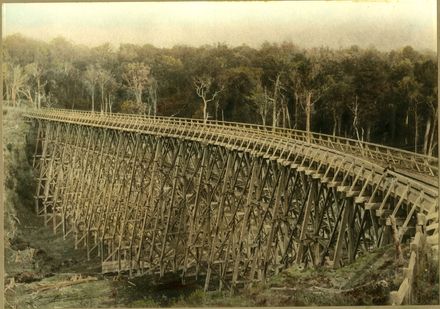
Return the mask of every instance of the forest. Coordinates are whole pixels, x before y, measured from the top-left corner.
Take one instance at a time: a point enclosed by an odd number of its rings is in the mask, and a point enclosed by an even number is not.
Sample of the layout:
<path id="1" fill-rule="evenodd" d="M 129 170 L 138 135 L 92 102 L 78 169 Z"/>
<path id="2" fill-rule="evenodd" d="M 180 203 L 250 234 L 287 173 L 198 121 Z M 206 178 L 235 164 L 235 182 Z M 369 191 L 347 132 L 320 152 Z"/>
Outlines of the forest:
<path id="1" fill-rule="evenodd" d="M 290 42 L 278 44 L 267 42 L 255 49 L 246 45 L 232 47 L 221 43 L 196 47 L 178 45 L 171 48 L 160 48 L 150 45 L 120 44 L 117 48 L 108 43 L 93 47 L 75 44 L 61 37 L 45 42 L 14 34 L 3 38 L 3 101 L 12 106 L 46 107 L 89 110 L 102 113 L 117 112 L 193 118 L 245 122 L 325 133 L 388 145 L 435 156 L 437 151 L 437 57 L 434 51 L 419 51 L 409 45 L 398 50 L 380 51 L 373 47 L 361 48 L 357 46 L 335 49 L 320 47 L 305 49 Z"/>

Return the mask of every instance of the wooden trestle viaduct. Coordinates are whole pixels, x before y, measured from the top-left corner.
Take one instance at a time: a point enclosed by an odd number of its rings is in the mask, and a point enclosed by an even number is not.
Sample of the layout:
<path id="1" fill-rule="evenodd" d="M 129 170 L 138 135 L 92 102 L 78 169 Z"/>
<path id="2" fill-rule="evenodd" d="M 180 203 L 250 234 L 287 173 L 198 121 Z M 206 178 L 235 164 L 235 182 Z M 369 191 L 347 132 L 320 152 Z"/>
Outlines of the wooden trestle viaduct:
<path id="1" fill-rule="evenodd" d="M 359 254 L 393 242 L 393 221 L 397 226 L 399 242 L 408 242 L 415 235 L 417 224 L 422 224 L 430 244 L 435 245 L 438 236 L 437 189 L 435 180 L 438 174 L 437 159 L 369 143 L 300 131 L 246 124 L 202 121 L 190 119 L 95 113 L 49 109 L 24 111 L 22 115 L 34 124 L 36 135 L 34 166 L 38 179 L 35 210 L 54 231 L 74 236 L 76 246 L 85 246 L 88 255 L 97 254 L 102 258 L 102 272 L 127 271 L 132 275 L 143 272 L 163 275 L 169 272 L 178 272 L 183 279 L 189 276 L 204 276 L 206 290 L 212 285 L 229 288 L 255 281 L 262 281 L 292 264 L 340 266 L 354 260 Z"/>

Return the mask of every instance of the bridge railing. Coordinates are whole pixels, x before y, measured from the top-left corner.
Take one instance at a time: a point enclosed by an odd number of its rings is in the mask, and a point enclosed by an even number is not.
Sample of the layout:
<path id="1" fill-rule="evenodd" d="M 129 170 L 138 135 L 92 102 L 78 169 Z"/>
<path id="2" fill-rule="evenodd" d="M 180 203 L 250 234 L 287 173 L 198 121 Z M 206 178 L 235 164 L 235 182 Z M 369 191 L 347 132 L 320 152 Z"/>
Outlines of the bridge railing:
<path id="1" fill-rule="evenodd" d="M 252 124 L 246 124 L 222 122 L 209 122 L 205 123 L 201 120 L 197 119 L 162 117 L 146 117 L 128 114 L 103 114 L 79 111 L 59 110 L 54 109 L 50 110 L 47 109 L 43 110 L 31 110 L 26 113 L 31 117 L 50 120 L 58 120 L 64 122 L 106 127 L 134 131 L 147 129 L 156 132 L 177 133 L 181 136 L 185 134 L 191 134 L 201 140 L 210 135 L 218 136 L 214 140 L 232 140 L 234 144 L 246 140 L 252 136 L 256 138 L 251 143 L 260 143 L 269 141 L 265 149 L 275 149 L 288 148 L 294 146 L 292 143 L 292 135 L 275 133 L 270 128 Z M 370 166 L 377 166 L 377 160 L 372 160 L 371 157 L 363 157 L 349 151 L 343 151 L 335 147 L 331 147 L 318 143 L 311 143 L 306 140 L 298 138 L 297 140 L 300 145 L 307 145 L 311 149 L 319 148 L 324 151 L 332 150 L 335 156 L 340 155 L 347 157 L 351 157 L 363 167 Z M 437 191 L 430 192 L 424 184 L 411 180 L 411 191 L 415 191 L 410 196 L 418 197 L 417 192 L 423 190 L 426 194 L 434 197 L 437 193 Z M 387 173 L 393 177 L 403 187 L 405 187 L 409 178 L 389 170 Z M 375 172 L 382 174 L 384 168 L 383 166 Z M 431 188 L 435 185 L 431 184 Z"/>
<path id="2" fill-rule="evenodd" d="M 96 112 L 94 113 L 86 111 L 73 111 L 62 109 L 41 109 L 39 110 L 27 110 L 33 113 L 45 113 L 49 111 L 55 114 L 61 115 L 67 113 L 72 117 L 79 117 L 95 121 L 99 119 L 105 120 L 108 116 L 116 117 L 122 121 L 132 122 L 136 121 L 145 120 L 152 122 L 166 123 L 175 125 L 184 124 L 188 124 L 196 126 L 216 127 L 220 126 L 243 130 L 247 132 L 254 131 L 264 132 L 279 136 L 288 137 L 300 141 L 306 142 L 323 146 L 343 152 L 348 153 L 381 163 L 387 165 L 419 173 L 430 176 L 434 176 L 438 175 L 438 159 L 434 157 L 420 154 L 400 149 L 367 142 L 341 137 L 318 133 L 312 133 L 300 130 L 265 126 L 256 124 L 231 122 L 224 121 L 212 120 L 206 122 L 200 119 L 156 116 L 149 116 L 118 113 L 108 114 Z"/>

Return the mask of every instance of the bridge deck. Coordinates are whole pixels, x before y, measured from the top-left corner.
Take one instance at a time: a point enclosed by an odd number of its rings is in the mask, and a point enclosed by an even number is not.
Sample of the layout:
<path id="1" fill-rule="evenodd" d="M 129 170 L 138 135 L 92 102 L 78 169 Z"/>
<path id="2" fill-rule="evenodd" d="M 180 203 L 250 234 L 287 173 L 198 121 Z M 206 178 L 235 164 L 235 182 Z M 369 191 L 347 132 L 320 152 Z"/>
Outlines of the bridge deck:
<path id="1" fill-rule="evenodd" d="M 429 177 L 438 175 L 438 158 L 382 145 L 336 136 L 299 130 L 283 128 L 276 128 L 253 124 L 211 120 L 206 123 L 201 119 L 165 117 L 158 116 L 154 117 L 130 114 L 106 114 L 56 109 L 46 109 L 42 110 L 33 110 L 26 113 L 34 118 L 66 121 L 70 121 L 75 123 L 92 124 L 115 126 L 120 129 L 130 130 L 143 128 L 146 123 L 154 123 L 158 126 L 182 128 L 187 129 L 188 125 L 200 128 L 228 130 L 228 132 L 237 132 L 241 135 L 246 134 L 259 133 L 268 136 L 284 137 L 296 141 L 306 142 L 360 157 L 386 167 L 399 168 L 401 173 L 410 172 L 412 176 L 436 186 L 437 182 L 436 177 Z"/>
<path id="2" fill-rule="evenodd" d="M 350 168 L 354 174 L 361 171 L 368 172 L 375 176 L 372 181 L 378 184 L 381 180 L 384 173 L 390 178 L 394 178 L 401 188 L 400 193 L 404 192 L 407 185 L 411 187 L 408 199 L 412 202 L 416 202 L 421 191 L 426 195 L 421 204 L 421 211 L 430 212 L 435 205 L 438 192 L 437 187 L 438 159 L 390 147 L 343 138 L 314 133 L 310 135 L 303 131 L 280 128 L 271 128 L 258 125 L 230 122 L 210 121 L 206 123 L 198 119 L 177 118 L 169 117 L 151 117 L 127 114 L 106 114 L 55 109 L 25 111 L 25 117 L 82 125 L 149 134 L 156 134 L 187 139 L 191 139 L 211 143 L 222 144 L 233 149 L 251 150 L 255 151 L 258 147 L 266 149 L 265 157 L 279 159 L 287 162 L 285 158 L 290 158 L 294 148 L 300 147 L 303 154 L 311 156 L 311 160 L 318 160 L 322 157 L 326 158 L 326 164 L 336 164 L 342 162 L 343 167 Z"/>

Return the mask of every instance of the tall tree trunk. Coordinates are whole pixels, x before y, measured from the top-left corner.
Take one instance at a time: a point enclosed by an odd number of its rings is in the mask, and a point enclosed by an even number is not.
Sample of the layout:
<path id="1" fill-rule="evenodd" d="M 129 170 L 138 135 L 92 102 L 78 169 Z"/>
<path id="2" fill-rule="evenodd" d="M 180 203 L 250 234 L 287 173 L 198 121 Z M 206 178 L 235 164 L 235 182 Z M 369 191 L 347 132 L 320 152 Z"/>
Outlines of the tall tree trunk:
<path id="1" fill-rule="evenodd" d="M 298 111 L 299 103 L 299 96 L 297 92 L 295 92 L 295 107 L 294 122 L 295 120 L 294 128 L 296 129 L 298 125 L 299 117 L 299 109 Z"/>
<path id="2" fill-rule="evenodd" d="M 26 91 L 22 90 L 21 92 L 25 97 L 30 104 L 31 106 L 35 105 L 35 102 L 33 98 L 32 97 L 31 92 L 28 88 Z"/>
<path id="3" fill-rule="evenodd" d="M 371 134 L 371 124 L 368 124 L 367 129 L 366 141 L 369 142 L 370 142 Z"/>
<path id="4" fill-rule="evenodd" d="M 15 108 L 16 106 L 16 92 L 14 88 L 12 88 L 11 93 L 12 104 Z"/>
<path id="5" fill-rule="evenodd" d="M 287 124 L 288 128 L 291 128 L 291 120 L 289 111 L 287 105 L 286 106 L 286 116 Z"/>
<path id="6" fill-rule="evenodd" d="M 104 97 L 104 84 L 101 84 L 101 113 L 105 112 L 104 111 L 105 106 Z"/>
<path id="7" fill-rule="evenodd" d="M 92 92 L 92 112 L 94 112 L 94 94 L 95 94 L 93 89 Z"/>
<path id="8" fill-rule="evenodd" d="M 393 144 L 395 140 L 396 126 L 396 108 L 394 104 L 392 105 L 391 120 L 391 141 Z"/>
<path id="9" fill-rule="evenodd" d="M 277 126 L 278 122 L 278 113 L 277 106 L 279 87 L 281 73 L 278 73 L 276 79 L 274 87 L 273 107 L 272 120 L 272 125 L 274 129 Z"/>
<path id="10" fill-rule="evenodd" d="M 41 89 L 40 80 L 38 77 L 37 82 L 37 107 L 38 109 L 41 108 Z"/>
<path id="11" fill-rule="evenodd" d="M 362 135 L 362 139 L 359 133 L 358 124 L 358 97 L 356 94 L 355 101 L 355 102 L 353 114 L 353 128 L 354 130 L 358 141 L 362 141 L 363 139 L 363 133 Z"/>
<path id="12" fill-rule="evenodd" d="M 276 126 L 276 120 L 277 122 L 276 115 L 276 102 L 274 99 L 273 103 L 272 116 L 272 127 L 275 128 Z"/>
<path id="13" fill-rule="evenodd" d="M 146 108 L 142 103 L 142 90 L 138 91 L 137 91 L 135 96 L 136 98 L 136 103 L 141 113 L 144 114 L 146 113 Z"/>
<path id="14" fill-rule="evenodd" d="M 35 91 L 34 97 L 35 95 L 35 100 L 34 105 L 35 105 L 34 107 L 38 109 L 39 108 L 38 105 L 38 98 L 39 96 L 38 91 Z"/>
<path id="15" fill-rule="evenodd" d="M 158 90 L 154 89 L 153 92 L 154 90 L 153 99 L 152 97 L 153 103 L 153 115 L 156 116 L 157 114 L 157 93 L 156 91 Z"/>
<path id="16" fill-rule="evenodd" d="M 312 95 L 311 91 L 308 91 L 306 97 L 306 108 L 305 106 L 306 114 L 306 127 L 307 137 L 307 141 L 310 142 L 311 138 L 311 103 L 312 105 L 311 101 Z"/>
<path id="17" fill-rule="evenodd" d="M 341 136 L 342 124 L 341 126 L 342 122 L 342 116 L 343 115 L 339 114 L 337 123 L 338 128 L 337 133 L 338 131 L 338 136 Z"/>
<path id="18" fill-rule="evenodd" d="M 6 102 L 9 103 L 10 99 L 10 91 L 9 87 L 10 88 L 6 82 L 6 81 L 4 82 L 5 88 Z"/>
<path id="19" fill-rule="evenodd" d="M 112 105 L 110 93 L 108 95 L 108 109 L 109 113 L 112 113 Z"/>
<path id="20" fill-rule="evenodd" d="M 418 140 L 418 120 L 417 109 L 417 105 L 415 105 L 414 112 L 414 123 L 415 129 L 414 140 L 414 144 L 415 152 L 419 151 L 418 150 L 418 144 L 417 146 Z"/>
<path id="21" fill-rule="evenodd" d="M 429 135 L 431 127 L 431 119 L 429 116 L 426 123 L 424 138 L 423 147 L 423 154 L 427 155 L 428 153 L 428 149 Z"/>
<path id="22" fill-rule="evenodd" d="M 207 102 L 204 98 L 203 100 L 203 113 L 204 123 L 207 123 L 208 118 L 207 111 Z"/>
<path id="23" fill-rule="evenodd" d="M 408 128 L 409 124 L 409 112 L 408 109 L 406 114 L 405 121 L 405 126 L 406 130 L 405 139 L 405 145 L 408 145 L 408 136 L 409 132 Z"/>
<path id="24" fill-rule="evenodd" d="M 434 138 L 436 134 L 437 130 L 438 121 L 437 120 L 437 109 L 433 115 L 434 122 L 433 127 L 431 131 L 430 140 L 429 144 L 428 155 L 433 155 L 434 145 Z"/>
<path id="25" fill-rule="evenodd" d="M 284 107 L 282 107 L 280 113 L 281 111 L 282 117 L 282 122 L 281 124 L 284 129 L 285 126 L 285 116 L 286 118 L 285 114 L 285 110 Z"/>
<path id="26" fill-rule="evenodd" d="M 332 110 L 333 118 L 333 136 L 336 136 L 337 124 L 337 120 L 336 109 L 334 109 Z"/>

